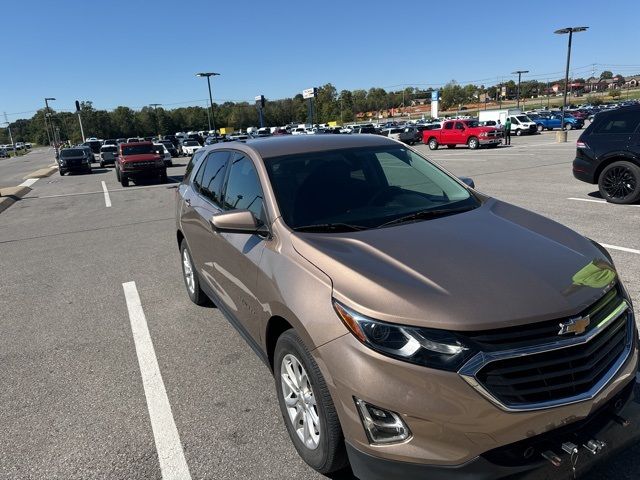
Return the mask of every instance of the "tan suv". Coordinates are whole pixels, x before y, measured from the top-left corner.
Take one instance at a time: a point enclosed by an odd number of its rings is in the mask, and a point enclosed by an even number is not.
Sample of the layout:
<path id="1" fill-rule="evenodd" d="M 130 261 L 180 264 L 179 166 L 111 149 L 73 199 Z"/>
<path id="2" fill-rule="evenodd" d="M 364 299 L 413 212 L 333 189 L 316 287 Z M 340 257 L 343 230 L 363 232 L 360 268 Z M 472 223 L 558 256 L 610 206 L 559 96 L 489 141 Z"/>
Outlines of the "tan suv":
<path id="1" fill-rule="evenodd" d="M 591 468 L 592 464 L 636 441 L 640 433 L 637 334 L 631 302 L 606 251 L 596 243 L 544 217 L 481 194 L 403 144 L 375 135 L 319 135 L 259 139 L 208 146 L 195 154 L 178 189 L 176 212 L 177 237 L 188 295 L 197 305 L 213 302 L 273 371 L 279 403 L 287 430 L 300 456 L 316 471 L 327 474 L 350 466 L 360 479 L 498 478 L 510 475 L 552 474 L 555 479 Z"/>

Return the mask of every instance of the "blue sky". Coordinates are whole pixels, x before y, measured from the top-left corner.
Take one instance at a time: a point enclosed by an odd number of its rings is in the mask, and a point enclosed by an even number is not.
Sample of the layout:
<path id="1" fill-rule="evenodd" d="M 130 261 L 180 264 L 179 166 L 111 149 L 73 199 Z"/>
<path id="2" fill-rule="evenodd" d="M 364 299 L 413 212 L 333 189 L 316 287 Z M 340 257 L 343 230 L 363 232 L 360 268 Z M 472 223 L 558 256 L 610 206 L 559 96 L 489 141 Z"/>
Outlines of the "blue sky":
<path id="1" fill-rule="evenodd" d="M 206 81 L 193 75 L 200 70 L 221 72 L 213 84 L 214 101 L 250 100 L 259 93 L 273 99 L 294 95 L 306 88 L 331 82 L 339 90 L 380 86 L 389 89 L 396 85 L 443 84 L 450 80 L 491 84 L 519 69 L 531 70 L 530 79 L 560 78 L 565 62 L 567 36 L 554 35 L 552 31 L 565 26 L 589 25 L 590 31 L 575 35 L 571 62 L 577 76 L 589 76 L 594 62 L 598 72 L 605 68 L 624 74 L 640 73 L 637 43 L 640 2 L 632 0 L 610 3 L 588 0 L 569 2 L 537 0 L 527 8 L 519 8 L 519 1 L 397 1 L 359 0 L 307 2 L 263 1 L 69 0 L 9 0 L 2 2 L 2 72 L 0 76 L 0 113 L 6 111 L 10 120 L 31 116 L 30 112 L 42 106 L 45 95 L 58 98 L 53 104 L 57 110 L 72 110 L 74 99 L 93 101 L 96 108 L 111 109 L 121 104 L 136 108 L 158 102 L 169 108 L 191 104 L 203 104 L 207 96 Z"/>

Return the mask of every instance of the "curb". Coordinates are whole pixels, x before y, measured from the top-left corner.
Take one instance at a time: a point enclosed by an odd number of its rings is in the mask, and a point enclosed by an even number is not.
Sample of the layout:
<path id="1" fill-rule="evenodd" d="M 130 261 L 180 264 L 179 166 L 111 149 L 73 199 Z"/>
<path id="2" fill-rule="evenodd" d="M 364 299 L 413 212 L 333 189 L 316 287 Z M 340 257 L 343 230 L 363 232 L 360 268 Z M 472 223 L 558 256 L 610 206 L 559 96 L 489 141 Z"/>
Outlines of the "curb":
<path id="1" fill-rule="evenodd" d="M 0 189 L 0 213 L 2 212 L 18 201 L 32 190 L 30 187 L 22 186 L 18 186 L 16 187 L 9 187 Z"/>
<path id="2" fill-rule="evenodd" d="M 50 176 L 55 172 L 59 169 L 58 168 L 57 165 L 51 165 L 53 166 L 46 167 L 35 171 L 29 174 L 22 178 L 25 180 L 33 178 L 44 178 Z"/>

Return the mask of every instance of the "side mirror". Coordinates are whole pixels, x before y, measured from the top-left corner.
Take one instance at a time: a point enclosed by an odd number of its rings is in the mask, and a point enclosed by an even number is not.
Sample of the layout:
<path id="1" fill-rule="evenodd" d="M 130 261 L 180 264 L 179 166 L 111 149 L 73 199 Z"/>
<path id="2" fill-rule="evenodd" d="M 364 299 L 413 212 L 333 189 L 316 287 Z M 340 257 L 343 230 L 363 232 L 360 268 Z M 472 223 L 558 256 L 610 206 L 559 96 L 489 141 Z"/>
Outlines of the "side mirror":
<path id="1" fill-rule="evenodd" d="M 468 177 L 458 177 L 460 181 L 461 181 L 471 188 L 475 188 L 475 184 L 472 178 Z"/>
<path id="2" fill-rule="evenodd" d="M 211 219 L 211 223 L 214 229 L 219 232 L 252 234 L 261 233 L 265 233 L 269 230 L 255 216 L 250 210 L 240 209 L 214 215 Z"/>

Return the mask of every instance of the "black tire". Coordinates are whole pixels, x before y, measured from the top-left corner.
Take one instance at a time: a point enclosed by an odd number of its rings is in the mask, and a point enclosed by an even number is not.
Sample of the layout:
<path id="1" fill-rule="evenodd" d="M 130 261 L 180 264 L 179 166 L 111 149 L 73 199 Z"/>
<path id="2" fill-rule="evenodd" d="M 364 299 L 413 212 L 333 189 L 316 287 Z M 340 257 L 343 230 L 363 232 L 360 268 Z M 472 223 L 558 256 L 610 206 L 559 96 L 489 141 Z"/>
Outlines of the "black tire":
<path id="1" fill-rule="evenodd" d="M 59 172 L 60 176 L 64 176 L 66 172 L 63 170 L 59 170 Z"/>
<path id="2" fill-rule="evenodd" d="M 124 187 L 128 187 L 129 185 L 129 180 L 124 174 L 120 174 L 120 182 L 123 188 Z"/>
<path id="3" fill-rule="evenodd" d="M 159 178 L 160 183 L 167 183 L 168 179 L 166 169 L 165 169 L 160 173 Z"/>
<path id="4" fill-rule="evenodd" d="M 522 130 L 520 129 L 516 129 L 515 133 L 517 137 L 518 136 L 521 136 L 522 134 Z"/>
<path id="5" fill-rule="evenodd" d="M 104 169 L 105 165 L 103 161 L 100 161 L 100 164 L 99 164 L 102 169 L 103 167 Z"/>
<path id="6" fill-rule="evenodd" d="M 453 145 L 447 145 L 448 150 L 449 149 L 453 149 L 456 148 L 456 144 L 451 144 Z"/>
<path id="7" fill-rule="evenodd" d="M 640 166 L 628 161 L 616 161 L 605 167 L 598 179 L 598 185 L 600 193 L 604 199 L 608 202 L 616 204 L 630 204 L 640 200 Z"/>
<path id="8" fill-rule="evenodd" d="M 212 302 L 202 290 L 199 283 L 199 277 L 186 242 L 187 241 L 183 239 L 180 245 L 181 262 L 183 274 L 183 278 L 188 296 L 193 303 L 200 306 L 211 306 Z M 187 282 L 187 278 L 184 261 L 183 260 L 186 251 L 193 273 L 194 286 L 192 291 Z"/>
<path id="9" fill-rule="evenodd" d="M 429 149 L 432 150 L 437 150 L 439 145 L 437 140 L 434 138 L 430 138 L 428 142 Z"/>
<path id="10" fill-rule="evenodd" d="M 274 372 L 277 394 L 281 412 L 288 432 L 293 443 L 301 458 L 310 466 L 323 475 L 342 470 L 348 463 L 344 442 L 344 438 L 338 417 L 326 383 L 318 366 L 300 337 L 294 330 L 290 329 L 284 332 L 277 340 L 274 355 Z M 316 412 L 319 418 L 320 426 L 320 437 L 318 447 L 312 450 L 303 443 L 294 429 L 288 413 L 283 394 L 281 375 L 282 362 L 286 355 L 292 355 L 306 370 L 316 404 Z"/>
<path id="11" fill-rule="evenodd" d="M 470 137 L 467 142 L 469 149 L 470 149 L 474 150 L 479 148 L 481 146 L 477 137 Z"/>

